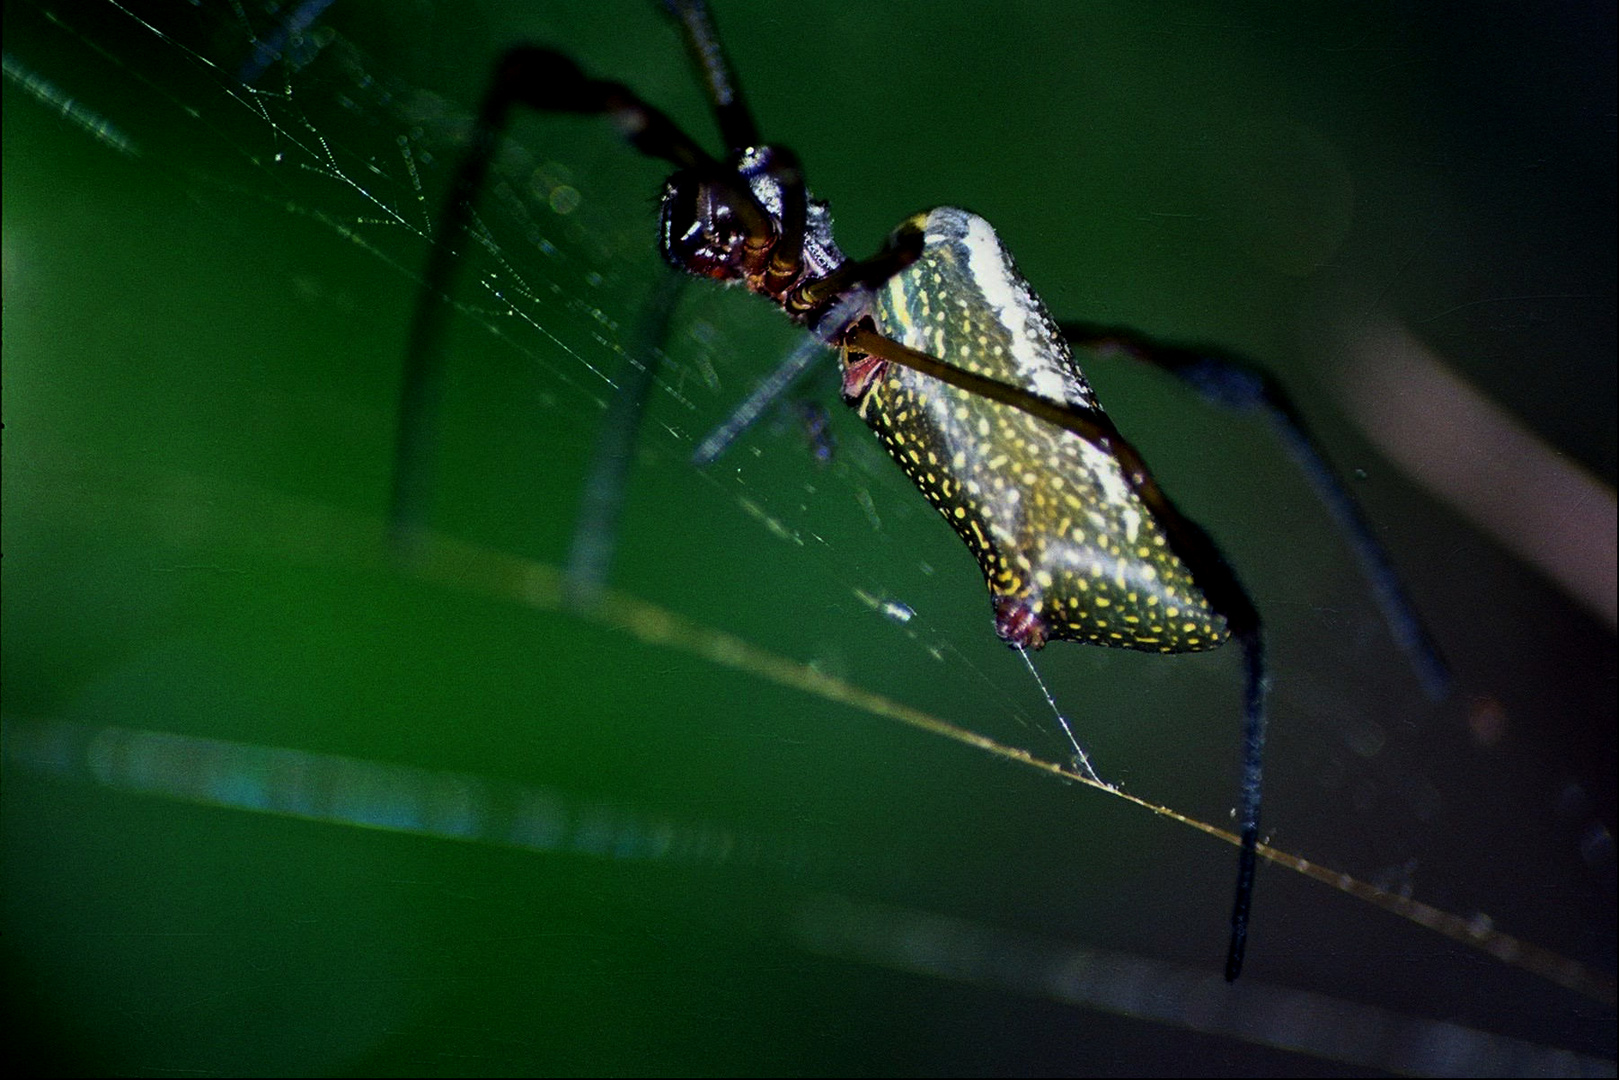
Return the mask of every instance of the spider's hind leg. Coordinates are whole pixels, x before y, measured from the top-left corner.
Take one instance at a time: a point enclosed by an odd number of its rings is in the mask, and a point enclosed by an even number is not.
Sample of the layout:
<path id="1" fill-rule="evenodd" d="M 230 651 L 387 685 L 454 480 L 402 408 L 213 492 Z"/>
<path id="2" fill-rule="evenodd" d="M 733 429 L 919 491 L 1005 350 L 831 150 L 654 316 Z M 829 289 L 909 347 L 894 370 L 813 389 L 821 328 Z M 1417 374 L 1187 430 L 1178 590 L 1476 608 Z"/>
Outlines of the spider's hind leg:
<path id="1" fill-rule="evenodd" d="M 1176 558 L 1190 571 L 1197 588 L 1225 621 L 1230 634 L 1242 648 L 1244 660 L 1244 718 L 1242 748 L 1242 776 L 1238 813 L 1239 859 L 1225 976 L 1233 982 L 1242 970 L 1251 911 L 1257 854 L 1263 754 L 1267 726 L 1266 707 L 1269 685 L 1262 629 L 1258 612 L 1232 568 L 1203 529 L 1180 512 L 1158 485 L 1135 447 L 1123 438 L 1105 414 L 1089 407 L 1048 399 L 1021 388 L 960 368 L 908 347 L 858 324 L 845 333 L 841 343 L 854 351 L 913 369 L 975 395 L 1000 402 L 1068 431 L 1117 461 L 1121 473 L 1164 534 Z"/>
<path id="2" fill-rule="evenodd" d="M 1442 654 L 1422 621 L 1390 559 L 1359 506 L 1326 457 L 1284 389 L 1272 376 L 1246 361 L 1216 349 L 1186 347 L 1161 343 L 1128 329 L 1068 321 L 1060 326 L 1071 345 L 1103 355 L 1120 354 L 1169 372 L 1209 403 L 1239 412 L 1256 412 L 1263 415 L 1338 525 L 1359 564 L 1394 640 L 1405 654 L 1422 687 L 1432 700 L 1442 700 L 1449 691 L 1452 676 Z"/>

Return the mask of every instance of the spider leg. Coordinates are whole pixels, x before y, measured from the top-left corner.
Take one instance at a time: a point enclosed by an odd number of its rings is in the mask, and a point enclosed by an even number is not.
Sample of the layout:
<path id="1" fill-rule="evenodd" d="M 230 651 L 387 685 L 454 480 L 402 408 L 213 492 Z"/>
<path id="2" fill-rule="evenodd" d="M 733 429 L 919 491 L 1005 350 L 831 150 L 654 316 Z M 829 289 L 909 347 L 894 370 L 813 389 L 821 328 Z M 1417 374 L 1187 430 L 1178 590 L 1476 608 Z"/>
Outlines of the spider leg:
<path id="1" fill-rule="evenodd" d="M 568 57 L 547 49 L 520 47 L 505 53 L 470 134 L 468 148 L 453 178 L 434 236 L 409 332 L 403 376 L 389 520 L 396 545 L 408 550 L 409 542 L 427 523 L 431 501 L 434 430 L 444 382 L 443 343 L 450 291 L 459 260 L 455 245 L 472 219 L 473 206 L 515 105 L 542 111 L 602 115 L 612 120 L 629 144 L 647 156 L 663 159 L 701 177 L 714 177 L 730 211 L 750 234 L 772 235 L 768 215 L 725 169 L 661 112 L 621 84 L 587 77 Z"/>
<path id="2" fill-rule="evenodd" d="M 281 59 L 286 48 L 314 24 L 331 4 L 333 0 L 304 0 L 283 19 L 274 32 L 254 43 L 252 54 L 242 65 L 236 77 L 242 84 L 251 85 L 274 63 Z"/>
<path id="3" fill-rule="evenodd" d="M 700 443 L 690 459 L 695 467 L 703 467 L 716 460 L 765 413 L 767 409 L 792 387 L 809 367 L 822 356 L 828 346 L 818 338 L 807 335 L 788 355 L 732 412 L 721 425 L 714 429 Z"/>
<path id="4" fill-rule="evenodd" d="M 831 292 L 846 291 L 816 322 L 810 334 L 750 394 L 724 421 L 701 441 L 692 456 L 693 465 L 703 467 L 715 461 L 779 399 L 827 349 L 840 348 L 842 332 L 868 310 L 869 294 L 859 283 L 879 264 L 879 259 L 865 263 L 847 262 L 830 276 L 842 281 L 842 289 Z M 880 266 L 889 270 L 881 276 L 889 276 L 914 260 L 914 253 L 902 263 L 882 262 Z M 799 295 L 809 294 L 828 278 L 799 288 Z"/>
<path id="5" fill-rule="evenodd" d="M 841 296 L 845 301 L 833 306 L 811 324 L 813 328 L 830 342 L 854 319 L 848 316 L 847 301 L 855 296 L 862 298 L 916 261 L 922 250 L 925 234 L 915 220 L 909 220 L 894 229 L 877 255 L 865 260 L 848 260 L 827 275 L 800 285 L 788 299 L 788 306 L 808 311 Z"/>
<path id="6" fill-rule="evenodd" d="M 624 502 L 628 475 L 646 404 L 658 369 L 657 351 L 665 340 L 672 312 L 689 278 L 683 274 L 663 273 L 644 311 L 626 358 L 622 374 L 602 420 L 583 489 L 563 578 L 565 594 L 571 601 L 583 603 L 594 599 L 605 581 L 616 541 L 617 524 Z"/>
<path id="7" fill-rule="evenodd" d="M 1236 980 L 1243 963 L 1255 875 L 1268 683 L 1263 636 L 1258 612 L 1229 564 L 1206 532 L 1178 510 L 1157 484 L 1138 451 L 1121 435 L 1106 414 L 1086 407 L 1048 399 L 1018 387 L 965 370 L 902 345 L 859 323 L 842 335 L 841 344 L 854 352 L 909 367 L 963 390 L 1021 410 L 1086 440 L 1118 461 L 1129 484 L 1163 530 L 1173 552 L 1188 569 L 1213 608 L 1225 617 L 1232 636 L 1240 643 L 1244 656 L 1244 722 L 1241 793 L 1238 816 L 1239 864 L 1225 974 L 1227 981 Z"/>
<path id="8" fill-rule="evenodd" d="M 1328 460 L 1284 389 L 1273 377 L 1249 363 L 1218 350 L 1161 344 L 1130 330 L 1083 323 L 1063 323 L 1061 329 L 1071 343 L 1104 354 L 1121 354 L 1169 372 L 1208 402 L 1234 411 L 1262 413 L 1344 534 L 1391 632 L 1430 699 L 1441 700 L 1448 694 L 1452 679 L 1446 661 L 1416 610 L 1389 557 L 1360 508 Z"/>
<path id="9" fill-rule="evenodd" d="M 678 25 L 689 54 L 701 78 L 725 144 L 732 151 L 758 145 L 761 141 L 757 127 L 744 99 L 738 80 L 719 39 L 706 5 L 702 0 L 665 0 L 665 11 Z"/>

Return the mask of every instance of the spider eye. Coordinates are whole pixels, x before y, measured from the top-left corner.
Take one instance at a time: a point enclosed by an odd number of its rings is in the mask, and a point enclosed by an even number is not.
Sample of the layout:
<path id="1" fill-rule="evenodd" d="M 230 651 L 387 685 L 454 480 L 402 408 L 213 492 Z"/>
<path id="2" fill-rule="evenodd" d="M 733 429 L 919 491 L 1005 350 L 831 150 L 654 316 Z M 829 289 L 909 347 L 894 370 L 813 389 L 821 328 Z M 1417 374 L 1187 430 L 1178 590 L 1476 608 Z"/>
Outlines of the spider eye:
<path id="1" fill-rule="evenodd" d="M 729 191 L 720 185 L 685 174 L 677 174 L 666 182 L 661 200 L 660 247 L 665 258 L 675 267 L 698 276 L 719 280 L 729 280 L 743 277 L 746 233 L 728 199 Z"/>

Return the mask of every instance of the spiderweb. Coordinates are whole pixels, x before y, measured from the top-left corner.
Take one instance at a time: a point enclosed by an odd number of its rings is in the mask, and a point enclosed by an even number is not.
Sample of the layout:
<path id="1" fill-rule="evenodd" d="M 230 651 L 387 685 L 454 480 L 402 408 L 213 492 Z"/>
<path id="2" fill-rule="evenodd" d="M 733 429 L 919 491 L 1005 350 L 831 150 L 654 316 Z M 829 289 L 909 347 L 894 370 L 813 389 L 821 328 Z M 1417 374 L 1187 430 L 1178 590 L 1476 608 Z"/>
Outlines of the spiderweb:
<path id="1" fill-rule="evenodd" d="M 632 85 L 707 140 L 711 132 L 671 34 L 635 4 L 615 22 L 581 7 L 512 14 L 335 6 L 282 39 L 288 10 L 228 4 L 146 8 L 92 3 L 7 9 L 7 726 L 103 763 L 52 779 L 8 763 L 8 976 L 60 1037 L 91 1031 L 116 1067 L 302 1071 L 418 1063 L 439 1045 L 438 1069 L 854 1068 L 1022 1071 L 1185 1060 L 1205 1030 L 1245 1069 L 1280 1048 L 1412 1072 L 1476 1062 L 1552 1072 L 1614 1055 L 1612 1010 L 1570 1021 L 1567 992 L 1277 870 L 1261 876 L 1254 933 L 1257 989 L 1248 1016 L 1305 1007 L 1331 1038 L 1289 1043 L 1261 1018 L 1217 1024 L 1190 970 L 1216 971 L 1229 901 L 1230 849 L 1084 790 L 583 620 L 400 574 L 385 560 L 329 551 L 350 524 L 381 519 L 404 330 L 439 202 L 488 66 L 503 43 L 543 40 Z M 1269 616 L 1278 680 L 1266 828 L 1274 843 L 1612 971 L 1609 769 L 1552 721 L 1593 704 L 1612 657 L 1549 612 L 1521 615 L 1513 665 L 1483 645 L 1460 666 L 1502 665 L 1472 698 L 1437 709 L 1421 701 L 1320 513 L 1260 432 L 1233 430 L 1146 376 L 1098 371 L 1098 389 L 1183 503 L 1221 538 Z M 796 340 L 779 315 L 739 295 L 691 287 L 677 312 L 633 477 L 613 586 L 697 624 L 1059 764 L 1074 752 L 1021 661 L 996 640 L 972 560 L 834 398 L 830 373 L 804 390 L 832 408 L 832 461 L 818 462 L 801 413 L 785 406 L 708 471 L 688 467 L 692 446 Z M 517 125 L 463 252 L 433 523 L 438 534 L 504 557 L 554 565 L 564 551 L 595 431 L 659 266 L 651 247 L 659 172 L 594 122 L 535 117 Z M 1036 662 L 1103 780 L 1218 825 L 1234 798 L 1239 683 L 1231 657 L 1154 658 L 1054 646 Z M 764 128 L 796 147 L 856 253 L 911 209 L 964 196 L 914 179 L 971 150 L 881 126 L 867 90 L 792 91 L 826 65 L 783 44 L 783 26 L 718 13 Z M 317 803 L 358 782 L 350 822 L 403 831 L 399 837 L 152 800 L 125 778 L 156 736 L 186 739 L 184 760 L 246 760 Z M 992 200 L 1055 197 L 1011 140 L 973 207 L 1000 219 L 1037 285 L 1100 273 L 1110 260 L 1034 243 L 1046 205 Z M 564 824 L 551 844 L 443 846 L 462 816 L 407 828 L 382 812 L 439 785 L 439 807 L 549 805 Z M 1180 282 L 1177 267 L 1211 226 L 1145 178 L 1152 286 L 1263 314 L 1222 283 Z M 1424 499 L 1392 494 L 1372 514 L 1401 524 L 1412 561 L 1453 549 L 1490 567 L 1495 617 L 1538 593 L 1459 530 L 1435 539 Z M 1061 993 L 1011 961 L 1098 948 L 1086 971 L 1157 984 L 1170 1008 Z M 1070 284 L 1052 305 L 1200 326 L 1197 303 L 1169 315 L 1123 293 Z M 195 1038 L 194 1017 L 234 1033 L 244 1010 L 292 1010 L 302 1035 L 269 1038 L 256 1058 L 225 1033 Z M 932 32 L 838 12 L 826 24 L 879 42 Z M 1374 1056 L 1387 1032 L 1484 1056 Z M 229 770 L 196 803 L 248 806 Z M 601 1037 L 532 1034 L 536 1014 Z M 1558 687 L 1570 704 L 1540 714 L 1527 703 Z M 1096 136 L 1132 161 L 1112 120 Z M 190 1056 L 153 1056 L 183 1036 Z"/>

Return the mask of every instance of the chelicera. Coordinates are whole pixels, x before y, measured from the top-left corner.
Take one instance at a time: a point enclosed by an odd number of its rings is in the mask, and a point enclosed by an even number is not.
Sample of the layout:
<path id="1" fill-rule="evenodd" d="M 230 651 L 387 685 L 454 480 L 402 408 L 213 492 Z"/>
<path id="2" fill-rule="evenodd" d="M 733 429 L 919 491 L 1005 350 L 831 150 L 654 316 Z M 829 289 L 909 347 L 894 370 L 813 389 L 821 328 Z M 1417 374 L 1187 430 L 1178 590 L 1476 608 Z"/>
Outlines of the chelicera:
<path id="1" fill-rule="evenodd" d="M 743 287 L 775 303 L 811 336 L 694 455 L 710 462 L 826 348 L 842 358 L 842 395 L 977 558 L 990 591 L 995 632 L 1022 651 L 1068 640 L 1168 654 L 1206 650 L 1235 638 L 1244 656 L 1244 725 L 1238 829 L 1241 843 L 1225 975 L 1235 980 L 1244 958 L 1258 841 L 1267 672 L 1260 616 L 1233 571 L 1204 531 L 1179 512 L 1104 411 L 1074 359 L 1074 347 L 1124 354 L 1165 369 L 1214 402 L 1267 415 L 1344 528 L 1394 631 L 1431 691 L 1442 692 L 1447 672 L 1372 534 L 1277 384 L 1245 363 L 1216 351 L 1166 346 L 1128 330 L 1054 320 L 987 221 L 965 210 L 943 206 L 905 220 L 871 259 L 851 260 L 837 248 L 827 205 L 810 197 L 798 159 L 788 148 L 762 142 L 702 0 L 666 0 L 708 96 L 727 153 L 713 157 L 660 111 L 622 84 L 590 77 L 566 55 L 537 47 L 514 48 L 500 61 L 441 216 L 407 356 L 392 512 L 397 535 L 406 539 L 427 520 L 433 420 L 442 376 L 443 301 L 456 266 L 449 241 L 463 232 L 512 108 L 602 116 L 635 150 L 673 165 L 660 199 L 658 245 L 669 265 L 688 275 Z M 604 578 L 633 441 L 653 367 L 645 363 L 627 376 L 610 407 L 585 494 L 570 565 L 572 589 L 586 597 Z M 655 343 L 667 320 L 670 290 L 663 288 L 642 337 Z"/>

